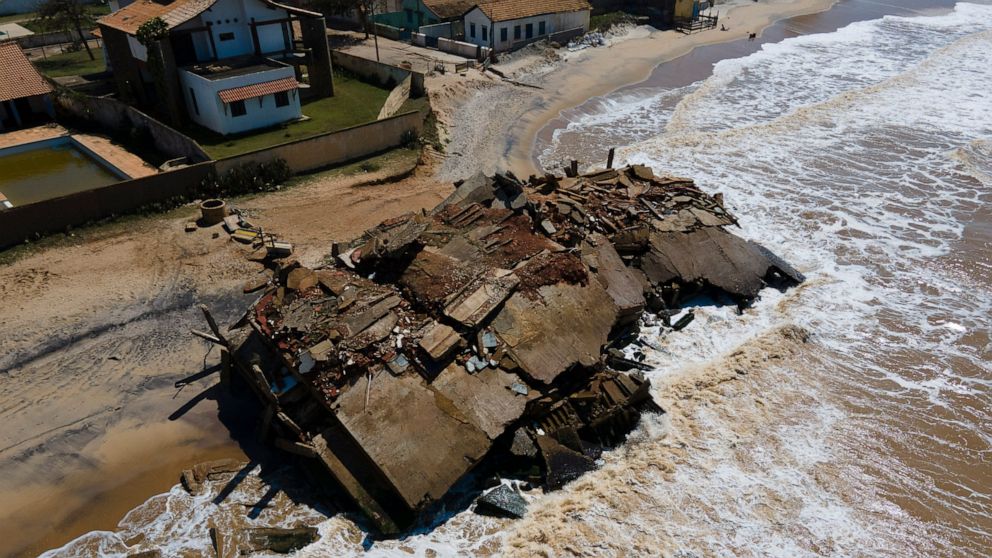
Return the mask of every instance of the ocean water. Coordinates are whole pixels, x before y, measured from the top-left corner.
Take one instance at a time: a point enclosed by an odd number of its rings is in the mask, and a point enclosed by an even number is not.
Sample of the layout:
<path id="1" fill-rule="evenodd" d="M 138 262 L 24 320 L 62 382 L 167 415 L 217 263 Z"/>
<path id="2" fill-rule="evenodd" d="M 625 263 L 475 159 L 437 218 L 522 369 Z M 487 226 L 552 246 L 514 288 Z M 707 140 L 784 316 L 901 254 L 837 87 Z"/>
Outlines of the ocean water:
<path id="1" fill-rule="evenodd" d="M 223 482 L 194 499 L 177 487 L 131 512 L 114 532 L 92 532 L 45 556 L 122 556 L 131 551 L 161 546 L 170 557 L 208 552 L 208 526 L 318 524 L 322 538 L 297 556 L 666 556 L 682 558 L 717 556 L 992 556 L 992 78 L 992 6 L 960 2 L 948 13 L 923 17 L 889 17 L 766 45 L 749 57 L 719 62 L 707 80 L 674 90 L 628 89 L 572 112 L 568 126 L 557 131 L 539 158 L 548 167 L 576 152 L 603 153 L 612 145 L 626 145 L 619 158 L 694 178 L 703 189 L 722 192 L 741 221 L 741 234 L 768 246 L 802 270 L 809 281 L 785 293 L 769 290 L 744 314 L 699 302 L 694 323 L 680 333 L 668 334 L 646 324 L 654 393 L 669 413 L 647 418 L 622 447 L 604 455 L 600 468 L 554 494 L 526 493 L 531 508 L 523 521 L 496 520 L 460 510 L 438 528 L 399 540 L 369 542 L 353 518 L 299 502 L 291 479 L 282 474 L 250 475 L 222 502 Z"/>

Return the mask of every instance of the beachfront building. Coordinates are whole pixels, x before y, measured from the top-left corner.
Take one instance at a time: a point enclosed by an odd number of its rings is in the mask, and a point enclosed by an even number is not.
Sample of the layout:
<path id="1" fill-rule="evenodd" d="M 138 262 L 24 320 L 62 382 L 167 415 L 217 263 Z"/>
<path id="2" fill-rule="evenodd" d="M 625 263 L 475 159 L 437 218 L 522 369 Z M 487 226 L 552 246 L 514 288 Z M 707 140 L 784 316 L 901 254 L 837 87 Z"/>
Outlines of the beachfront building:
<path id="1" fill-rule="evenodd" d="M 499 51 L 512 50 L 542 39 L 548 38 L 577 36 L 589 30 L 591 7 L 587 0 L 549 0 L 540 2 L 532 0 L 497 0 L 478 4 L 463 16 L 464 41 Z"/>
<path id="2" fill-rule="evenodd" d="M 53 88 L 34 67 L 26 57 L 16 41 L 0 42 L 0 131 L 32 126 L 53 118 L 54 114 L 51 96 Z"/>
<path id="3" fill-rule="evenodd" d="M 446 38 L 452 38 L 459 33 L 462 16 L 476 4 L 476 0 L 402 0 L 402 19 L 398 22 L 403 29 L 412 31 L 419 32 L 421 27 L 448 24 L 449 32 Z"/>
<path id="4" fill-rule="evenodd" d="M 320 14 L 266 0 L 136 0 L 97 21 L 120 96 L 140 106 L 159 112 L 175 125 L 191 121 L 221 134 L 234 134 L 267 127 L 302 118 L 301 99 L 333 96 L 332 71 L 324 21 Z M 159 56 L 149 57 L 149 47 L 138 41 L 139 27 L 157 19 L 162 20 L 168 35 L 152 44 Z M 161 60 L 156 69 L 148 60 Z"/>

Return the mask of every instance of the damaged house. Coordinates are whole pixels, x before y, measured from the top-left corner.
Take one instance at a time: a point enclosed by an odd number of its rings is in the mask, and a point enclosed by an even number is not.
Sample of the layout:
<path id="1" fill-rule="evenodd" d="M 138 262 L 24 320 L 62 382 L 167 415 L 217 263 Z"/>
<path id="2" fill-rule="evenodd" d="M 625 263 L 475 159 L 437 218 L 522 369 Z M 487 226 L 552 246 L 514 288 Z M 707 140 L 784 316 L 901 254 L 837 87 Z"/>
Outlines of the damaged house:
<path id="1" fill-rule="evenodd" d="M 592 468 L 601 451 L 622 442 L 644 412 L 662 412 L 651 398 L 649 382 L 635 370 L 649 368 L 621 351 L 636 340 L 641 316 L 648 310 L 665 318 L 685 295 L 714 289 L 745 305 L 766 285 L 788 286 L 803 277 L 762 247 L 738 238 L 725 229 L 735 221 L 718 198 L 703 193 L 688 179 L 656 176 L 645 166 L 559 177 L 551 175 L 522 182 L 508 174 L 466 180 L 435 210 L 390 219 L 351 242 L 335 244 L 325 266 L 312 270 L 292 261 L 280 262 L 263 294 L 247 313 L 248 327 L 227 345 L 230 363 L 264 404 L 263 430 L 278 448 L 302 456 L 309 469 L 347 494 L 384 534 L 396 533 L 429 519 L 443 506 L 453 486 L 485 462 L 554 490 Z"/>

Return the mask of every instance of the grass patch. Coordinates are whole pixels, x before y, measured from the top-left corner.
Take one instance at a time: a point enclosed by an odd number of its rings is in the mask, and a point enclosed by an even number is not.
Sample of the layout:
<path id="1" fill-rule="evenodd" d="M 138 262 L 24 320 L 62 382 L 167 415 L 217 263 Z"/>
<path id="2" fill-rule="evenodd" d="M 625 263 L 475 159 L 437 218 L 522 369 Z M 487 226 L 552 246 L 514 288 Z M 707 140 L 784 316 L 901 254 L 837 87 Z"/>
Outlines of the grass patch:
<path id="1" fill-rule="evenodd" d="M 22 22 L 29 21 L 37 18 L 37 12 L 30 12 L 28 13 L 4 15 L 0 16 L 0 25 L 11 23 L 21 23 L 23 27 L 23 24 Z"/>
<path id="2" fill-rule="evenodd" d="M 200 144 L 212 158 L 219 159 L 314 136 L 369 122 L 376 119 L 390 91 L 358 80 L 349 76 L 336 74 L 334 82 L 335 93 L 333 97 L 307 102 L 302 105 L 302 112 L 309 120 L 282 125 L 277 127 L 238 136 L 225 137 L 199 126 L 189 128 L 184 131 Z"/>
<path id="3" fill-rule="evenodd" d="M 614 26 L 623 24 L 634 23 L 635 19 L 630 15 L 624 12 L 618 11 L 597 15 L 591 16 L 590 21 L 590 31 L 599 32 L 603 32 L 607 31 Z"/>
<path id="4" fill-rule="evenodd" d="M 49 56 L 45 59 L 35 60 L 34 64 L 40 72 L 50 77 L 56 77 L 93 74 L 105 71 L 105 66 L 102 47 L 91 49 L 96 60 L 90 60 L 85 48 L 75 52 Z"/>

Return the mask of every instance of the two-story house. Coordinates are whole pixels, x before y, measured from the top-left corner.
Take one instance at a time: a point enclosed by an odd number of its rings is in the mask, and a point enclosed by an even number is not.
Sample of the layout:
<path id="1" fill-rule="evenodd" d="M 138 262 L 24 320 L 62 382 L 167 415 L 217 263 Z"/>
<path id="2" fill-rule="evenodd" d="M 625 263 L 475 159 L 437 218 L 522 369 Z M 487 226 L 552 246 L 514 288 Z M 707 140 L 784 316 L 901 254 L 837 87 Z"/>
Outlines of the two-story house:
<path id="1" fill-rule="evenodd" d="M 174 124 L 191 121 L 222 134 L 233 134 L 266 127 L 301 118 L 301 98 L 321 98 L 333 95 L 332 71 L 324 21 L 320 14 L 266 0 L 137 0 L 97 21 L 121 97 L 142 106 L 155 108 Z M 138 40 L 139 28 L 157 18 L 164 23 L 168 35 L 147 45 Z M 156 49 L 157 56 L 150 57 L 149 49 Z"/>

